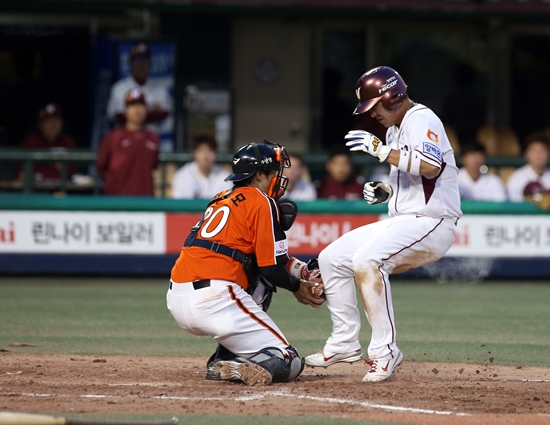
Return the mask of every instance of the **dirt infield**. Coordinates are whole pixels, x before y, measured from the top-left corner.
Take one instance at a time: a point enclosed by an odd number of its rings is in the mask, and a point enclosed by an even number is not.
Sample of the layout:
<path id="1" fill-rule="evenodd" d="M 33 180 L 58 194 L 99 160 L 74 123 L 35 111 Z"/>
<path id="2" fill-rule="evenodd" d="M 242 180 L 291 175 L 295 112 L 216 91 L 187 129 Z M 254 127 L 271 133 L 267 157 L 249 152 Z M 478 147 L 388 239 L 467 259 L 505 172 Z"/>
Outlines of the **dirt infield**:
<path id="1" fill-rule="evenodd" d="M 367 369 L 360 363 L 335 365 L 327 369 L 306 368 L 297 381 L 287 384 L 275 384 L 264 387 L 249 387 L 239 383 L 204 381 L 205 358 L 54 355 L 33 355 L 19 352 L 15 348 L 0 354 L 0 411 L 15 411 L 37 413 L 130 413 L 258 415 L 314 415 L 424 424 L 550 424 L 550 368 L 513 368 L 500 366 L 442 363 L 405 362 L 388 382 L 368 384 L 360 382 Z"/>

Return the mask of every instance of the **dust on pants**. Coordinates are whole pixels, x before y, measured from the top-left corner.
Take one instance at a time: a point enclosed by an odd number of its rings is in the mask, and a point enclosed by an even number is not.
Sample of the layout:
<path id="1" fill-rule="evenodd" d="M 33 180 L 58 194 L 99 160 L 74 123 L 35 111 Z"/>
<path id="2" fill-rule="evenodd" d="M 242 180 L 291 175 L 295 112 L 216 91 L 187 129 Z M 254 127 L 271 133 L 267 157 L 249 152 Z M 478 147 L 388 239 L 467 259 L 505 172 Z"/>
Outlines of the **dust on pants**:
<path id="1" fill-rule="evenodd" d="M 361 227 L 347 233 L 331 244 L 320 253 L 319 264 L 324 283 L 328 306 L 333 324 L 333 330 L 325 345 L 325 349 L 337 353 L 346 353 L 360 349 L 361 345 L 358 339 L 361 324 L 355 288 L 357 285 L 367 318 L 372 328 L 372 335 L 368 351 L 370 359 L 382 359 L 390 356 L 396 342 L 396 333 L 389 275 L 404 272 L 434 262 L 443 256 L 453 243 L 456 230 L 455 219 L 438 219 L 427 217 L 405 216 L 397 216 Z"/>

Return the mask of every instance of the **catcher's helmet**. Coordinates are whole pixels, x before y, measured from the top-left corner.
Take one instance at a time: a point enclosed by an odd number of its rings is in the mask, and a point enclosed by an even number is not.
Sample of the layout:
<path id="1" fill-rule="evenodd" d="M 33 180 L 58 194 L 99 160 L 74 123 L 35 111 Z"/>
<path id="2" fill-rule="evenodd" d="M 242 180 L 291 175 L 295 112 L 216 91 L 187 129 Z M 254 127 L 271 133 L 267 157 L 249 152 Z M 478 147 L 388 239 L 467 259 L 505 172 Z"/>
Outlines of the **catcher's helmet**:
<path id="1" fill-rule="evenodd" d="M 290 159 L 284 147 L 264 140 L 264 142 L 247 144 L 238 149 L 234 155 L 232 163 L 232 173 L 224 181 L 238 182 L 246 179 L 258 172 L 263 172 L 278 171 L 270 186 L 268 195 L 276 199 L 283 195 L 288 183 L 288 179 L 282 175 L 283 169 L 291 167 Z"/>
<path id="2" fill-rule="evenodd" d="M 356 92 L 359 102 L 353 114 L 355 115 L 364 113 L 370 110 L 380 100 L 384 108 L 391 111 L 398 109 L 401 105 L 407 93 L 407 86 L 401 76 L 394 69 L 385 66 L 381 66 L 370 70 L 361 76 L 357 82 L 356 88 Z"/>

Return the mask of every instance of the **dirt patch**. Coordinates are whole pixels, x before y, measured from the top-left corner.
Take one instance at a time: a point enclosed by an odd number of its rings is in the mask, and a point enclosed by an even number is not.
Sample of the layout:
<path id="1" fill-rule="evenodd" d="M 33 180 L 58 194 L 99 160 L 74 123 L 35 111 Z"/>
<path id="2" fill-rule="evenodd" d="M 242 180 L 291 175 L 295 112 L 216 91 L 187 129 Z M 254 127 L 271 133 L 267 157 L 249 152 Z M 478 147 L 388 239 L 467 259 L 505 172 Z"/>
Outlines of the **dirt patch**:
<path id="1" fill-rule="evenodd" d="M 296 382 L 259 387 L 251 387 L 232 382 L 204 381 L 206 358 L 50 355 L 31 355 L 13 350 L 0 355 L 0 411 L 39 413 L 123 413 L 265 415 L 313 415 L 427 424 L 550 424 L 550 368 L 514 368 L 501 366 L 442 363 L 405 362 L 388 382 L 366 384 L 361 381 L 367 369 L 360 363 L 334 365 L 327 369 L 307 368 Z"/>

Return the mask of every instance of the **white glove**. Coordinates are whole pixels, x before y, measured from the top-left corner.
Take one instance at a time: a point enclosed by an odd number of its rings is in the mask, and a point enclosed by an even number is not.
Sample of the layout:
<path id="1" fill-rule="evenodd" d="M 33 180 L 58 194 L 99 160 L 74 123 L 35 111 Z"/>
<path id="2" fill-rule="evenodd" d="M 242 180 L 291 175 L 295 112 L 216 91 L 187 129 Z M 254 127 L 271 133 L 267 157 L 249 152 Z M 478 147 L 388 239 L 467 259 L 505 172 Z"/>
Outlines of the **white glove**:
<path id="1" fill-rule="evenodd" d="M 372 182 L 367 182 L 364 186 L 363 192 L 364 198 L 369 204 L 387 203 L 393 194 L 393 187 L 389 184 L 385 184 L 379 181 Z"/>
<path id="2" fill-rule="evenodd" d="M 384 145 L 382 141 L 374 135 L 363 130 L 353 130 L 348 132 L 344 139 L 347 141 L 346 146 L 350 147 L 350 151 L 363 151 L 374 157 L 378 158 L 380 162 L 384 162 L 389 155 L 392 149 L 388 146 Z"/>

